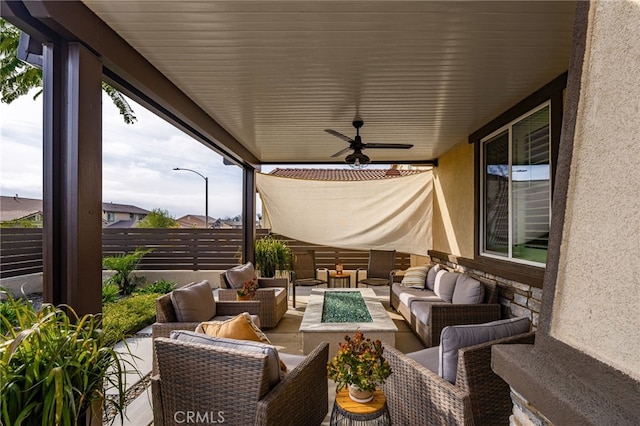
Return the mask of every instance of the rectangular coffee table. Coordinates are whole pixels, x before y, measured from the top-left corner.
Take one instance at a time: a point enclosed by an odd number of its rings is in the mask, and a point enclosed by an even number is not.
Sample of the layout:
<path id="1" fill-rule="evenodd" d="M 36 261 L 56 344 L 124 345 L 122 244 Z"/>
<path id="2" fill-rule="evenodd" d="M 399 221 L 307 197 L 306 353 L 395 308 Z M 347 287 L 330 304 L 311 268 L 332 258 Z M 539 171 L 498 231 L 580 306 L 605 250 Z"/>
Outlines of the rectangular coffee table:
<path id="1" fill-rule="evenodd" d="M 313 288 L 299 329 L 302 335 L 303 347 L 303 354 L 308 354 L 322 341 L 330 343 L 329 352 L 329 359 L 333 358 L 338 350 L 338 344 L 343 342 L 346 334 L 353 335 L 358 331 L 362 332 L 366 338 L 381 340 L 387 344 L 395 347 L 395 334 L 398 330 L 382 304 L 376 297 L 374 291 L 369 288 L 347 289 L 335 289 Z M 360 292 L 363 298 L 372 320 L 371 322 L 322 322 L 324 299 L 324 292 Z"/>

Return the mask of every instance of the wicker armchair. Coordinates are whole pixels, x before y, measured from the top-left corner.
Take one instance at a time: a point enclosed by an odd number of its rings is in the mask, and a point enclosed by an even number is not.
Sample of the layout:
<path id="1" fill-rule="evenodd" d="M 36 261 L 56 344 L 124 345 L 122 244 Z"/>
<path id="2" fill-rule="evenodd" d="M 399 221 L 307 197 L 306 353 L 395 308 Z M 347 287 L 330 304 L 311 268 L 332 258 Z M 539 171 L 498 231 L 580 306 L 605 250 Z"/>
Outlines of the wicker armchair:
<path id="1" fill-rule="evenodd" d="M 279 322 L 288 310 L 288 293 L 287 288 L 288 284 L 286 278 L 258 278 L 259 287 L 254 296 L 253 300 L 259 303 L 258 308 L 261 328 L 272 328 L 277 326 Z M 231 289 L 224 273 L 220 275 L 222 287 L 227 287 L 218 289 L 218 300 L 226 302 L 237 301 L 237 289 Z"/>
<path id="2" fill-rule="evenodd" d="M 158 426 L 178 424 L 175 416 L 181 413 L 192 412 L 210 416 L 206 423 L 214 423 L 221 415 L 225 424 L 238 425 L 320 425 L 328 411 L 328 386 L 326 376 L 326 366 L 328 359 L 328 343 L 321 343 L 299 365 L 289 372 L 273 389 L 269 389 L 266 355 L 233 349 L 225 349 L 199 344 L 161 338 L 154 341 L 154 352 L 158 358 L 159 374 L 152 376 L 152 386 L 154 425 Z"/>
<path id="3" fill-rule="evenodd" d="M 459 350 L 458 366 L 455 384 L 449 382 L 393 347 L 385 347 L 385 358 L 389 361 L 393 372 L 382 386 L 387 399 L 392 419 L 392 424 L 403 425 L 414 425 L 423 424 L 447 426 L 452 425 L 508 425 L 512 407 L 509 386 L 491 370 L 491 346 L 499 344 L 530 344 L 534 342 L 534 331 L 468 347 Z"/>
<path id="4" fill-rule="evenodd" d="M 183 330 L 194 331 L 201 322 L 178 322 L 176 314 L 171 299 L 171 292 L 156 299 L 156 321 L 152 326 L 152 338 L 169 337 L 172 330 Z M 259 314 L 260 301 L 242 301 L 226 302 L 216 301 L 216 316 L 210 320 L 218 319 L 224 320 L 230 317 L 246 312 L 254 316 Z M 153 372 L 157 372 L 157 365 L 154 352 L 153 359 Z M 258 316 L 256 323 L 260 325 L 260 319 Z"/>

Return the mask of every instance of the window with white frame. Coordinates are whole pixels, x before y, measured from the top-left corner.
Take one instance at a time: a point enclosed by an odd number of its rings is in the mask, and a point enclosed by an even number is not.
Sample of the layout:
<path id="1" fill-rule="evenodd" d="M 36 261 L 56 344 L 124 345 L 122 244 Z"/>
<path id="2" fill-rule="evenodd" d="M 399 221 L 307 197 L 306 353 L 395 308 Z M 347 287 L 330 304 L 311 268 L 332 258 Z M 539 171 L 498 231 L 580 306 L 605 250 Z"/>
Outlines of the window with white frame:
<path id="1" fill-rule="evenodd" d="M 499 129 L 481 140 L 481 174 L 481 242 L 480 253 L 484 256 L 493 257 L 536 266 L 544 266 L 546 262 L 551 212 L 551 195 L 550 104 L 547 102 Z"/>

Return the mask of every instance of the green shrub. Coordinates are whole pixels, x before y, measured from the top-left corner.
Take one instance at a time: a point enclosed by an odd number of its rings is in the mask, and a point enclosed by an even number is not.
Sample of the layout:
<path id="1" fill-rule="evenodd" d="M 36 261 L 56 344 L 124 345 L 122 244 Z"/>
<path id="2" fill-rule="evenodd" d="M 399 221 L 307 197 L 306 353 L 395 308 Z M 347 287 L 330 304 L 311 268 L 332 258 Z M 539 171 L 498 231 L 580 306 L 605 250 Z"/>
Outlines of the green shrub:
<path id="1" fill-rule="evenodd" d="M 123 296 L 130 295 L 143 278 L 131 276 L 131 272 L 135 270 L 140 261 L 144 256 L 154 250 L 151 249 L 143 249 L 139 247 L 133 253 L 104 257 L 102 261 L 103 268 L 116 271 L 114 275 L 106 280 L 105 283 L 110 284 L 117 284 Z"/>
<path id="2" fill-rule="evenodd" d="M 0 334 L 2 335 L 6 334 L 9 329 L 15 327 L 19 324 L 18 319 L 18 313 L 27 302 L 23 299 L 8 299 L 6 300 L 0 301 L 0 317 L 3 319 L 0 323 Z"/>
<path id="3" fill-rule="evenodd" d="M 125 298 L 113 303 L 103 306 L 103 327 L 106 341 L 110 344 L 113 344 L 151 324 L 155 321 L 155 301 L 160 294 L 138 294 Z"/>
<path id="4" fill-rule="evenodd" d="M 115 388 L 116 394 L 108 399 L 124 421 L 126 367 L 134 368 L 106 343 L 105 334 L 100 327 L 101 315 L 85 315 L 79 318 L 71 308 L 67 306 L 61 309 L 45 303 L 37 312 L 30 303 L 21 303 L 10 300 L 17 323 L 12 324 L 10 318 L 0 315 L 0 320 L 5 326 L 6 332 L 0 335 L 0 423 L 7 425 L 69 425 L 84 424 L 85 415 L 94 409 L 95 404 L 105 404 L 104 387 Z"/>
<path id="5" fill-rule="evenodd" d="M 117 301 L 119 299 L 120 291 L 119 287 L 115 284 L 111 283 L 103 284 L 102 291 L 102 301 L 103 305 Z"/>
<path id="6" fill-rule="evenodd" d="M 155 282 L 144 287 L 140 287 L 135 290 L 134 293 L 143 294 L 155 293 L 156 294 L 166 294 L 172 291 L 177 287 L 175 282 L 163 279 L 161 279 L 155 281 Z"/>

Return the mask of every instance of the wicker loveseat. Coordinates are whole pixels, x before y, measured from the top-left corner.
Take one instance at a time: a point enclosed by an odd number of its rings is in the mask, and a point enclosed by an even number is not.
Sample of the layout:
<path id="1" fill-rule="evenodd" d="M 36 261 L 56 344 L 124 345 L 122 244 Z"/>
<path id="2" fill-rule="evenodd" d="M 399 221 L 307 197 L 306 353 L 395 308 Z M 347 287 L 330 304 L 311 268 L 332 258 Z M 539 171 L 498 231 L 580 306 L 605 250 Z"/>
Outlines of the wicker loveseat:
<path id="1" fill-rule="evenodd" d="M 434 347 L 406 355 L 392 347 L 385 347 L 384 357 L 389 361 L 393 372 L 382 386 L 389 408 L 393 425 L 483 425 L 508 425 L 512 407 L 509 386 L 491 370 L 491 349 L 492 345 L 511 344 L 531 344 L 534 340 L 534 332 L 527 332 L 482 343 L 459 349 L 454 384 L 439 375 L 437 362 L 439 347 Z"/>
<path id="2" fill-rule="evenodd" d="M 197 343 L 164 338 L 154 340 L 154 353 L 158 359 L 159 373 L 151 378 L 154 413 L 154 426 L 185 424 L 187 412 L 199 416 L 202 424 L 259 425 L 320 425 L 328 412 L 328 385 L 326 377 L 326 366 L 328 359 L 328 343 L 322 343 L 306 356 L 281 354 L 281 360 L 288 366 L 288 371 L 274 385 L 270 378 L 269 357 L 265 353 L 249 352 L 242 349 L 242 341 L 237 341 L 240 348 L 223 348 L 211 346 L 207 343 Z"/>
<path id="3" fill-rule="evenodd" d="M 501 319 L 501 306 L 497 301 L 498 296 L 497 287 L 495 283 L 465 274 L 450 272 L 438 265 L 429 268 L 422 283 L 417 286 L 411 286 L 403 285 L 403 272 L 395 270 L 392 274 L 393 281 L 390 292 L 390 305 L 400 313 L 423 343 L 428 347 L 438 346 L 441 333 L 444 327 L 452 325 L 465 324 L 477 324 Z M 436 277 L 441 284 L 442 292 L 436 295 Z"/>
<path id="4" fill-rule="evenodd" d="M 258 278 L 258 288 L 253 299 L 259 302 L 259 306 L 260 328 L 271 328 L 276 327 L 279 322 L 288 310 L 288 302 L 287 279 L 273 278 Z M 254 266 L 250 263 L 226 271 L 220 275 L 221 288 L 218 291 L 218 300 L 227 302 L 237 300 L 237 288 L 242 286 L 243 276 L 255 276 Z M 231 270 L 242 278 L 237 278 L 239 281 L 235 288 L 229 277 Z"/>

